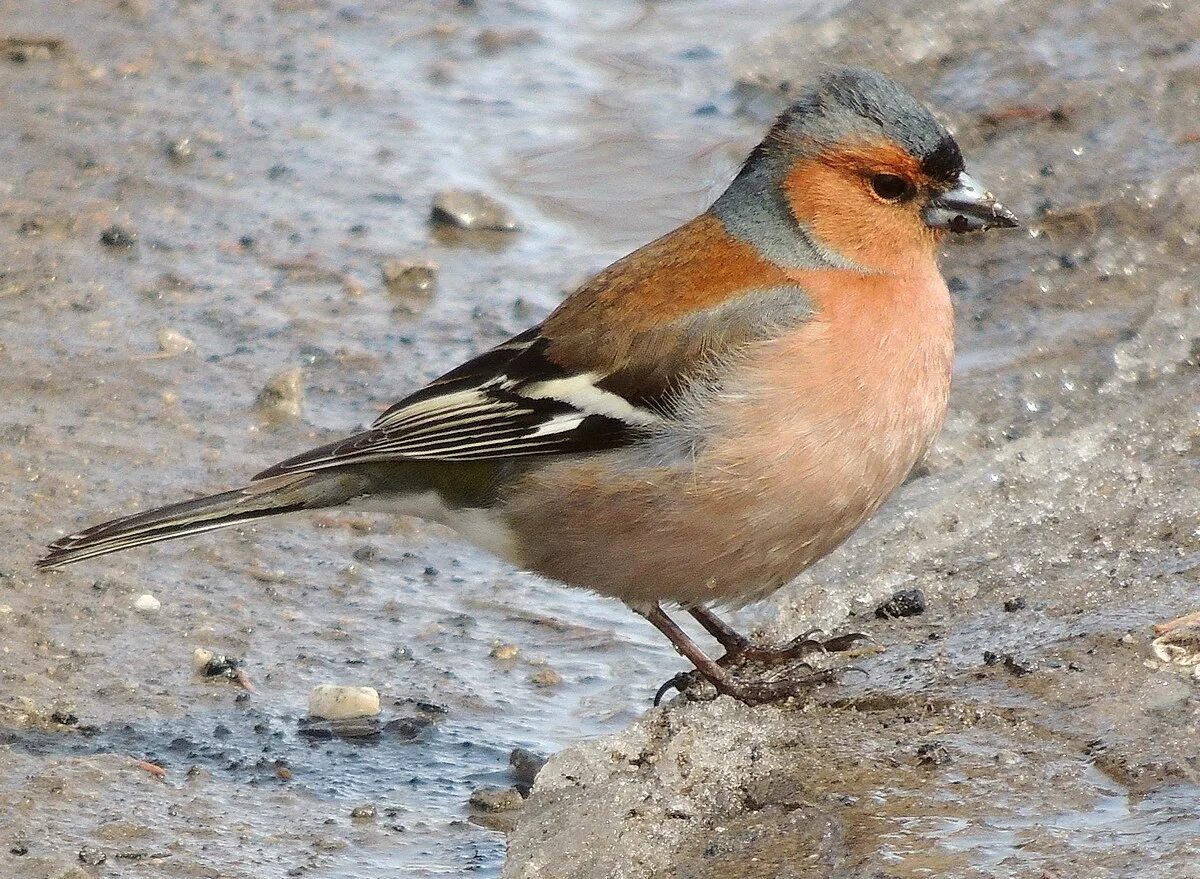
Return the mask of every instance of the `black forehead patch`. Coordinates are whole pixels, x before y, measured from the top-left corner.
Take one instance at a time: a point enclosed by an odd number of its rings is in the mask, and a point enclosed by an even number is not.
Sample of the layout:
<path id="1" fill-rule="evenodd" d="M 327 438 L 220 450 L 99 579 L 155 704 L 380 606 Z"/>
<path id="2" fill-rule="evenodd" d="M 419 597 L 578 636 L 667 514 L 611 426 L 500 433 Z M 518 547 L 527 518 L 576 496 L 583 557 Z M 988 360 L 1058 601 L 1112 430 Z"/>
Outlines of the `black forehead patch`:
<path id="1" fill-rule="evenodd" d="M 856 135 L 883 136 L 899 145 L 918 160 L 926 173 L 936 180 L 952 183 L 963 169 L 963 157 L 954 138 L 923 104 L 893 80 L 875 71 L 864 68 L 848 67 L 827 72 L 818 78 L 812 88 L 785 110 L 768 135 L 768 141 L 830 145 Z"/>
<path id="2" fill-rule="evenodd" d="M 960 148 L 952 136 L 948 134 L 932 152 L 922 157 L 921 164 L 922 170 L 933 179 L 946 184 L 954 184 L 965 167 Z"/>

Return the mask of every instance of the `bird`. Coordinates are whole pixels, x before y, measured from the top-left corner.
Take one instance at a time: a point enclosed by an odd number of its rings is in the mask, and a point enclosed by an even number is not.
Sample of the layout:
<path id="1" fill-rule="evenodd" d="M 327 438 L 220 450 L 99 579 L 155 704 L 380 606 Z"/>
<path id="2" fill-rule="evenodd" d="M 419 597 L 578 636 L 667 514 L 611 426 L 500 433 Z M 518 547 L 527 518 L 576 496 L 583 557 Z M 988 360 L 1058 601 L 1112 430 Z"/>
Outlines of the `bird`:
<path id="1" fill-rule="evenodd" d="M 49 570 L 128 548 L 288 514 L 330 508 L 383 511 L 435 521 L 522 570 L 621 601 L 656 627 L 695 668 L 685 674 L 750 704 L 795 694 L 789 681 L 747 680 L 734 669 L 747 658 L 763 663 L 812 645 L 810 639 L 776 647 L 756 646 L 717 614 L 770 596 L 844 542 L 894 492 L 929 451 L 946 415 L 954 349 L 954 316 L 948 289 L 938 267 L 938 249 L 945 235 L 1019 226 L 1016 217 L 967 171 L 957 140 L 920 100 L 879 71 L 852 67 L 824 71 L 782 111 L 723 192 L 706 211 L 604 269 L 573 291 L 542 322 L 454 368 L 386 409 L 370 428 L 271 465 L 243 487 L 118 518 L 53 541 L 38 566 Z M 714 660 L 663 608 L 690 614 L 726 651 Z"/>

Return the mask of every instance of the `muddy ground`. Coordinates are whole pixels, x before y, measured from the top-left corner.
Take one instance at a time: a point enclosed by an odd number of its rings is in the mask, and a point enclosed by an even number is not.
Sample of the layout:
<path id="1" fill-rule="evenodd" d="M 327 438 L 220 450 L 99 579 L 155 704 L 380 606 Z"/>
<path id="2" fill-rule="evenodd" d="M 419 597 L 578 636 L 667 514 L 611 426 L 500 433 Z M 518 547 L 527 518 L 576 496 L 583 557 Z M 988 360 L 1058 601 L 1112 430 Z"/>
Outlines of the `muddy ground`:
<path id="1" fill-rule="evenodd" d="M 510 787 L 509 750 L 555 753 L 511 837 L 506 876 L 1191 876 L 1200 839 L 1200 724 L 1193 668 L 1155 658 L 1152 624 L 1200 607 L 1200 314 L 1195 267 L 1200 235 L 1200 13 L 1188 3 L 978 1 L 931 13 L 915 2 L 836 4 L 697 2 L 641 4 L 111 0 L 0 2 L 0 562 L 0 876 L 499 876 L 513 813 L 487 814 L 467 803 L 479 786 Z M 273 460 L 360 426 L 407 390 L 540 317 L 583 276 L 703 207 L 787 97 L 822 62 L 847 60 L 885 68 L 930 100 L 957 130 L 972 169 L 1029 223 L 1022 232 L 949 242 L 944 263 L 959 305 L 959 364 L 951 419 L 932 457 L 876 522 L 769 606 L 741 615 L 778 638 L 818 626 L 872 635 L 851 662 L 866 669 L 799 706 L 755 708 L 684 700 L 647 712 L 649 694 L 682 664 L 651 630 L 620 607 L 512 572 L 433 527 L 374 516 L 330 516 L 155 548 L 45 576 L 31 567 L 42 543 L 96 519 L 237 482 Z M 369 740 L 311 739 L 299 728 L 309 687 L 331 681 L 377 686 L 391 727 Z M 451 234 L 428 223 L 433 194 L 448 186 L 484 189 L 510 207 L 522 226 L 516 233 Z M 254 402 L 271 377 L 299 367 L 306 394 L 298 418 L 268 418 Z M 192 672 L 196 646 L 241 657 L 256 691 Z M 874 606 L 906 587 L 925 592 L 924 616 L 877 621 Z M 432 287 L 384 283 L 393 261 L 436 264 Z M 157 612 L 134 609 L 145 592 L 161 600 Z M 160 781 L 136 761 L 166 768 Z"/>
<path id="2" fill-rule="evenodd" d="M 545 768 L 512 842 L 505 876 L 514 877 L 1128 877 L 1200 876 L 1200 685 L 1194 665 L 1164 664 L 1153 650 L 1154 624 L 1200 606 L 1200 295 L 1198 291 L 1200 12 L 1194 6 L 1136 2 L 1047 4 L 966 3 L 931 14 L 919 3 L 855 4 L 830 18 L 796 24 L 746 48 L 734 70 L 751 92 L 785 91 L 823 60 L 879 63 L 932 98 L 952 119 L 972 167 L 1029 223 L 1021 234 L 951 242 L 943 261 L 959 300 L 961 354 L 950 423 L 929 460 L 875 523 L 779 597 L 775 637 L 795 636 L 813 626 L 868 632 L 872 641 L 849 660 L 869 673 L 820 690 L 808 705 L 750 708 L 729 701 L 677 701 L 618 735 L 566 750 Z M 884 621 L 871 612 L 894 591 L 920 588 L 929 606 L 924 615 Z"/>

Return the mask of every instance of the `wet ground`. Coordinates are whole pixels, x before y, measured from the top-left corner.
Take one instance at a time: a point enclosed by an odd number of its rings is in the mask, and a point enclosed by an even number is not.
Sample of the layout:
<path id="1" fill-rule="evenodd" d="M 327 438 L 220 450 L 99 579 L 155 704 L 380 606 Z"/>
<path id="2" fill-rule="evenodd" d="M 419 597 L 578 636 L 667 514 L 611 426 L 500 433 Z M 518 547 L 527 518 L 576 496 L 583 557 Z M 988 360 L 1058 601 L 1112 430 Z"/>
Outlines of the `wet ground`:
<path id="1" fill-rule="evenodd" d="M 86 845 L 127 875 L 434 875 L 499 872 L 504 837 L 470 823 L 469 794 L 481 784 L 509 785 L 508 752 L 519 745 L 543 754 L 631 722 L 677 662 L 655 634 L 621 607 L 517 575 L 432 527 L 371 516 L 332 516 L 145 551 L 46 576 L 31 569 L 40 546 L 65 530 L 161 501 L 237 483 L 266 464 L 367 423 L 390 402 L 469 355 L 536 321 L 580 278 L 699 208 L 754 137 L 758 123 L 732 114 L 726 52 L 762 31 L 760 20 L 727 2 L 672 8 L 608 3 L 601 12 L 569 3 L 64 2 L 0 3 L 0 253 L 0 430 L 0 875 L 39 877 L 77 872 Z M 330 681 L 377 686 L 388 719 L 417 718 L 419 729 L 386 732 L 371 742 L 307 741 L 296 728 L 311 686 Z M 446 187 L 481 188 L 511 207 L 523 228 L 514 234 L 451 234 L 428 223 L 433 194 Z M 306 394 L 300 419 L 273 423 L 255 411 L 255 398 L 272 377 L 299 366 Z M 192 673 L 196 646 L 242 658 L 257 693 Z M 436 263 L 434 288 L 390 290 L 383 279 L 388 262 Z M 165 766 L 165 784 L 151 779 L 131 758 Z M 132 605 L 149 591 L 163 606 L 143 616 Z M 371 803 L 376 819 L 352 821 L 353 808 Z"/>
<path id="2" fill-rule="evenodd" d="M 857 2 L 831 17 L 789 26 L 743 49 L 733 67 L 747 94 L 785 94 L 823 59 L 880 64 L 931 98 L 952 119 L 971 166 L 1028 223 L 1023 233 L 952 241 L 943 260 L 959 305 L 959 361 L 950 421 L 934 452 L 892 504 L 842 549 L 778 596 L 775 637 L 795 636 L 813 626 L 867 632 L 872 640 L 846 659 L 866 672 L 817 691 L 806 705 L 749 709 L 731 702 L 676 702 L 621 734 L 563 752 L 545 768 L 515 835 L 505 876 L 546 878 L 881 877 L 1200 877 L 1200 685 L 1195 648 L 1155 649 L 1155 624 L 1200 606 L 1200 300 L 1196 270 L 1200 228 L 1196 115 L 1200 92 L 1200 11 L 1192 4 L 981 2 L 937 9 L 903 0 L 885 5 Z M 872 612 L 895 591 L 915 589 L 926 597 L 924 614 L 894 621 Z M 1198 644 L 1196 629 L 1172 637 Z"/>
<path id="3" fill-rule="evenodd" d="M 0 874 L 16 876 L 498 876 L 505 842 L 466 802 L 477 786 L 510 786 L 509 750 L 553 751 L 630 725 L 680 661 L 623 608 L 513 573 L 433 527 L 372 516 L 328 516 L 156 547 L 44 576 L 32 572 L 38 547 L 65 530 L 167 499 L 235 484 L 267 463 L 366 423 L 403 392 L 539 318 L 583 276 L 703 207 L 785 97 L 823 58 L 870 63 L 895 73 L 948 115 L 976 172 L 1031 224 L 1021 233 L 952 242 L 944 260 L 960 306 L 960 361 L 953 416 L 929 463 L 876 523 L 777 602 L 781 635 L 817 625 L 868 628 L 878 653 L 857 658 L 873 676 L 829 690 L 804 714 L 680 703 L 607 742 L 563 755 L 594 774 L 595 785 L 556 794 L 568 771 L 553 768 L 516 838 L 512 870 L 541 863 L 543 875 L 794 875 L 1183 876 L 1199 843 L 1197 686 L 1189 669 L 1155 660 L 1150 624 L 1200 606 L 1200 446 L 1196 250 L 1200 242 L 1200 16 L 1186 4 L 979 2 L 931 15 L 914 3 L 797 6 L 782 2 L 575 3 L 61 2 L 0 2 L 0 379 L 0 537 Z M 331 681 L 377 686 L 391 727 L 366 740 L 310 739 L 298 728 L 310 687 Z M 427 222 L 434 193 L 446 187 L 481 188 L 511 208 L 523 227 L 515 233 L 450 233 Z M 299 419 L 265 419 L 254 400 L 271 377 L 299 366 L 306 394 Z M 193 674 L 196 646 L 242 657 L 256 692 Z M 868 612 L 894 588 L 923 588 L 931 610 L 912 621 L 875 621 Z M 644 812 L 640 824 L 600 782 L 624 747 Z M 410 260 L 439 266 L 430 290 L 384 284 L 385 264 Z M 681 788 L 660 770 L 659 751 L 705 770 Z M 572 847 L 583 823 L 596 831 L 592 874 Z M 147 591 L 163 602 L 157 613 L 133 609 Z M 137 760 L 166 767 L 158 781 Z"/>

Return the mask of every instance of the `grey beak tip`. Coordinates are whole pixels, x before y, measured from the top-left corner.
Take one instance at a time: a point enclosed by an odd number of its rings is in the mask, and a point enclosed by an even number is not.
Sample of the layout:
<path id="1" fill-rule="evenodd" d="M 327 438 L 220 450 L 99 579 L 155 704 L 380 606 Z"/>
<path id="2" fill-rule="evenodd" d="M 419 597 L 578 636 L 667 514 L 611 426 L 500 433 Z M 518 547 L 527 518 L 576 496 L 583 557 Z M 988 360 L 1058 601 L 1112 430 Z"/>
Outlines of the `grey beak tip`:
<path id="1" fill-rule="evenodd" d="M 1016 216 L 996 200 L 993 195 L 969 175 L 964 172 L 959 175 L 957 185 L 932 200 L 927 207 L 925 213 L 926 222 L 933 228 L 944 229 L 954 233 L 963 233 L 998 228 L 1017 228 L 1020 224 Z"/>
<path id="2" fill-rule="evenodd" d="M 1016 215 L 999 203 L 996 203 L 993 208 L 994 216 L 994 226 L 1000 228 L 1017 228 L 1022 225 Z"/>

